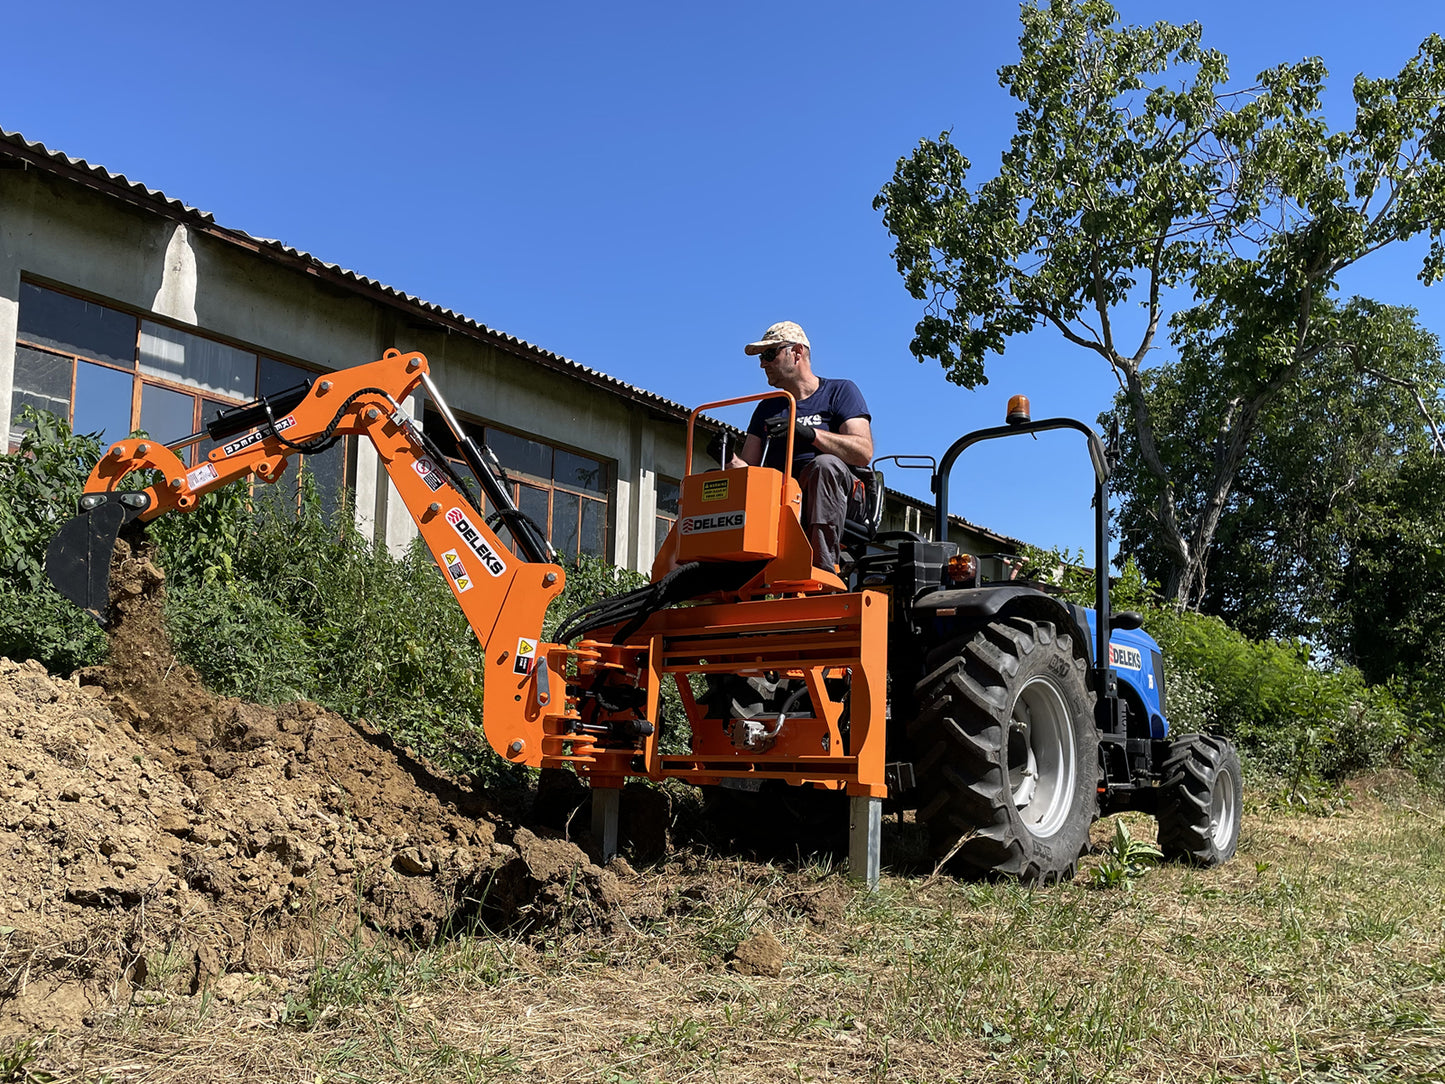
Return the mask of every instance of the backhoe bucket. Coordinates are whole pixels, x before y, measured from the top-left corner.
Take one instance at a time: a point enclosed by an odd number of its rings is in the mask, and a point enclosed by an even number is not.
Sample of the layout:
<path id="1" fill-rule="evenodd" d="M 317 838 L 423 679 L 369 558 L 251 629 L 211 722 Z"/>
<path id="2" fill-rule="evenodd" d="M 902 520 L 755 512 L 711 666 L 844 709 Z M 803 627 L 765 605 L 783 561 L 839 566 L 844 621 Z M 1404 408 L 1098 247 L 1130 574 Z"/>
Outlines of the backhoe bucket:
<path id="1" fill-rule="evenodd" d="M 142 513 L 149 504 L 149 498 L 143 493 L 128 492 L 119 494 L 88 494 L 81 499 L 79 514 L 64 524 L 49 544 L 46 557 L 46 571 L 52 583 L 63 596 L 80 606 L 104 628 L 109 623 L 109 584 L 112 555 L 120 530 Z"/>

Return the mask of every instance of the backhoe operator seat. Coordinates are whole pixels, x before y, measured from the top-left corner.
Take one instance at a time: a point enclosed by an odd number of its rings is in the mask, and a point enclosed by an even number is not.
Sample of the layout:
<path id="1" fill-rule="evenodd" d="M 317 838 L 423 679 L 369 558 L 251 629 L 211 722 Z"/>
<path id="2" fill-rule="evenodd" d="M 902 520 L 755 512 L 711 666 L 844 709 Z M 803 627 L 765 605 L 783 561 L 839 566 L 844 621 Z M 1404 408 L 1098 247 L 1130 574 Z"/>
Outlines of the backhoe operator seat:
<path id="1" fill-rule="evenodd" d="M 874 538 L 880 526 L 883 512 L 885 488 L 882 471 L 869 467 L 852 467 L 855 479 L 854 492 L 849 502 L 845 523 L 840 542 L 843 547 L 852 547 L 865 545 Z"/>

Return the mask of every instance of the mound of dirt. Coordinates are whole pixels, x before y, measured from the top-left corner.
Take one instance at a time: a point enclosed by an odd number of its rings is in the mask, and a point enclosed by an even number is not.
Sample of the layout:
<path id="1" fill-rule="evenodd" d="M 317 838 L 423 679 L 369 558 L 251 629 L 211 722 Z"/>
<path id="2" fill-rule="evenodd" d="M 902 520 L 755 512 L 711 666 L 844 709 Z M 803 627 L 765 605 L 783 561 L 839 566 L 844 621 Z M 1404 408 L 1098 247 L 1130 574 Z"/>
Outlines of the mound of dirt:
<path id="1" fill-rule="evenodd" d="M 543 938 L 579 929 L 608 930 L 620 912 L 622 893 L 614 873 L 596 866 L 577 845 L 508 823 L 483 794 L 432 772 L 379 733 L 304 701 L 272 709 L 212 696 L 171 651 L 161 616 L 163 576 L 144 552 L 120 543 L 112 577 L 115 618 L 109 662 L 64 680 L 37 665 L 0 659 L 0 1030 L 72 1025 L 144 988 L 194 994 L 226 974 L 278 971 L 297 956 L 318 957 L 328 942 L 387 934 L 425 941 L 476 920 Z"/>

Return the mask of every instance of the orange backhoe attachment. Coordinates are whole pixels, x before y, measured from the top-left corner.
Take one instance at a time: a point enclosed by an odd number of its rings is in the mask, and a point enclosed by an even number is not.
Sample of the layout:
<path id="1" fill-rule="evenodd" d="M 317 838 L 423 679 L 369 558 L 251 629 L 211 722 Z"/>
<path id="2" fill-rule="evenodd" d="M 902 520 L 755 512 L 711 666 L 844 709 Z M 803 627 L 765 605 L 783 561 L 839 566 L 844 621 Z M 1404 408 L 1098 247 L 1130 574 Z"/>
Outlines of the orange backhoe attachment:
<path id="1" fill-rule="evenodd" d="M 274 483 L 291 455 L 314 451 L 338 436 L 369 438 L 480 642 L 485 657 L 484 727 L 490 746 L 511 763 L 572 768 L 612 796 L 627 776 L 678 777 L 697 783 L 766 778 L 843 790 L 868 803 L 873 829 L 864 863 L 870 883 L 877 879 L 877 803 L 884 795 L 887 598 L 876 592 L 848 592 L 834 569 L 818 569 L 800 521 L 801 493 L 792 477 L 762 466 L 694 471 L 693 438 L 701 410 L 764 398 L 755 396 L 703 405 L 689 416 L 680 514 L 654 565 L 652 586 L 596 611 L 573 616 L 554 644 L 541 640 L 542 618 L 566 579 L 542 533 L 514 507 L 504 482 L 463 431 L 430 379 L 425 356 L 388 350 L 384 358 L 221 414 L 205 431 L 168 446 L 142 437 L 119 441 L 106 452 L 87 480 L 78 515 L 58 532 L 46 560 L 57 589 L 105 623 L 111 551 L 123 525 L 172 511 L 191 512 L 204 494 L 249 475 Z M 477 500 L 401 404 L 423 383 L 481 485 L 486 503 Z M 764 676 L 793 690 L 785 708 L 740 717 L 699 694 L 711 681 Z M 661 752 L 660 692 L 666 680 L 675 682 L 692 737 L 686 754 Z M 207 435 L 222 443 L 192 469 L 176 454 Z M 144 470 L 158 475 L 145 489 L 123 490 L 126 479 Z M 511 552 L 492 529 L 499 521 L 508 525 L 517 553 Z"/>

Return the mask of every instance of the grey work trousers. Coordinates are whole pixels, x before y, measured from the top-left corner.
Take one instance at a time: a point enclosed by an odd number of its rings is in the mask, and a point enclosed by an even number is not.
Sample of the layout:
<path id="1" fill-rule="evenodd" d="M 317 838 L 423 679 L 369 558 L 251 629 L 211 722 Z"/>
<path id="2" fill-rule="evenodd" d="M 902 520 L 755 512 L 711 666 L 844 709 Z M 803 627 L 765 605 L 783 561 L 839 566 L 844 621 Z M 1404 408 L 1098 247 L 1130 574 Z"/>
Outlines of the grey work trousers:
<path id="1" fill-rule="evenodd" d="M 840 543 L 855 479 L 850 467 L 836 455 L 818 454 L 799 469 L 798 478 L 803 494 L 803 524 L 814 552 L 814 566 L 830 571 L 836 570 L 840 555 Z"/>

